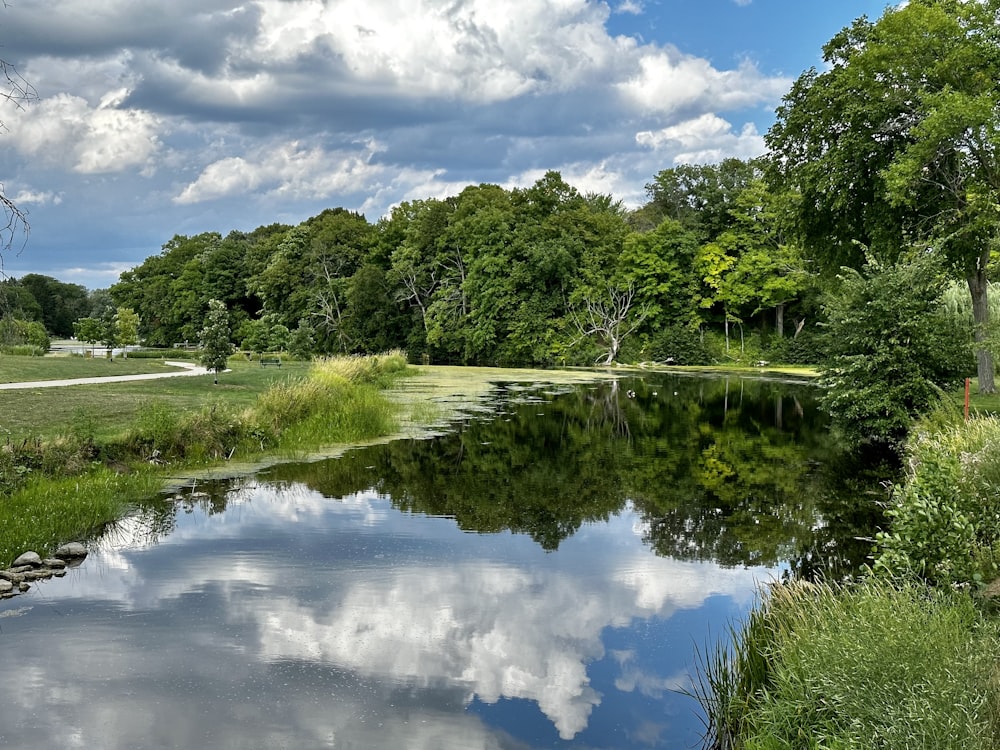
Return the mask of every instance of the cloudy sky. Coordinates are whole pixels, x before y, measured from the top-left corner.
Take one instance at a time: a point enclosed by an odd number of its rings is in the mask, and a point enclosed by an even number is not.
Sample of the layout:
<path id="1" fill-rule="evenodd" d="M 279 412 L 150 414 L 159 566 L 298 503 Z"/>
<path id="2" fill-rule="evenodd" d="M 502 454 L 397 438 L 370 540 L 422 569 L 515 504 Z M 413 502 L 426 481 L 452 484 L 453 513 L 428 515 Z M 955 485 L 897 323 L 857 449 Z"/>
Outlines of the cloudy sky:
<path id="1" fill-rule="evenodd" d="M 643 202 L 643 187 L 659 170 L 681 163 L 758 155 L 779 99 L 802 70 L 821 65 L 821 45 L 858 15 L 880 16 L 885 0 L 429 0 L 87 0 L 16 0 L 0 11 L 0 56 L 33 86 L 38 99 L 20 109 L 8 102 L 0 107 L 0 180 L 7 196 L 29 213 L 30 236 L 2 258 L 5 274 L 42 273 L 93 288 L 106 287 L 177 234 L 250 229 L 277 221 L 294 224 L 335 205 L 361 211 L 373 222 L 402 200 L 453 195 L 469 184 L 527 185 L 552 168 L 581 190 L 609 193 L 633 206 Z"/>

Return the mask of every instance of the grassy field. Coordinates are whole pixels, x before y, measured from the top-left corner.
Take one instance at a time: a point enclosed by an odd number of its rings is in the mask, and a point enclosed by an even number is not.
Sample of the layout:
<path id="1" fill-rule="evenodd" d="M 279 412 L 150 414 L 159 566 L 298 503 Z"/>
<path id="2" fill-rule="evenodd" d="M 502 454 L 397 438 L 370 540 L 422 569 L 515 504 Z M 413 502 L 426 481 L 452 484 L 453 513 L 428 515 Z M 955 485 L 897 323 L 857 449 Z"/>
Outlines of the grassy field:
<path id="1" fill-rule="evenodd" d="M 234 360 L 231 364 L 232 372 L 220 374 L 219 385 L 214 385 L 212 375 L 171 378 L 156 380 L 5 391 L 0 390 L 0 439 L 19 441 L 29 437 L 50 438 L 63 434 L 77 425 L 85 424 L 99 441 L 119 435 L 153 400 L 182 411 L 197 409 L 211 403 L 220 402 L 235 406 L 249 406 L 273 383 L 306 374 L 308 363 L 288 362 L 278 369 Z M 168 367 L 158 360 L 117 360 L 112 364 L 104 360 L 92 360 L 75 357 L 27 358 L 1 357 L 0 362 L 0 379 L 6 382 L 162 372 Z M 23 373 L 7 376 L 23 363 L 14 360 L 32 363 L 33 378 Z"/>
<path id="2" fill-rule="evenodd" d="M 166 366 L 161 359 L 114 359 L 59 356 L 32 357 L 0 355 L 0 383 L 26 382 L 33 381 L 155 373 L 178 368 Z"/>

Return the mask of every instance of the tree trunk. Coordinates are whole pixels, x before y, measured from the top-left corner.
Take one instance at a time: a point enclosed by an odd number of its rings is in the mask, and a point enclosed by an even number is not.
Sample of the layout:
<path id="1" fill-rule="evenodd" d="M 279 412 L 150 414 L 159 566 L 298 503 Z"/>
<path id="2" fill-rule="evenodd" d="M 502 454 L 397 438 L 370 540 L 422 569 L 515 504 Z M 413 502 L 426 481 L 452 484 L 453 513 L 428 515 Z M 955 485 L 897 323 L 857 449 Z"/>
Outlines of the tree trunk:
<path id="1" fill-rule="evenodd" d="M 783 338 L 784 322 L 784 303 L 779 303 L 775 309 L 775 329 L 778 338 Z"/>
<path id="2" fill-rule="evenodd" d="M 976 347 L 977 369 L 979 393 L 995 393 L 993 356 L 987 345 L 987 340 L 989 333 L 989 310 L 987 294 L 988 286 L 985 261 L 981 258 L 977 269 L 967 277 L 967 281 L 972 301 L 974 324 L 974 336 Z"/>

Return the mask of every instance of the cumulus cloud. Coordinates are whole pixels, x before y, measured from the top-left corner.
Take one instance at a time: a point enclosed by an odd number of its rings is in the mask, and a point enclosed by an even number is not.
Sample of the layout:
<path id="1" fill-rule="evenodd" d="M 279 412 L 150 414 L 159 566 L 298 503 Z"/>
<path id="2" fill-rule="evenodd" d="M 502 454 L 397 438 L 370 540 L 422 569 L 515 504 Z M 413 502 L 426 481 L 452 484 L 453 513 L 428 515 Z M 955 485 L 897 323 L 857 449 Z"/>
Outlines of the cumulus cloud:
<path id="1" fill-rule="evenodd" d="M 637 72 L 618 86 L 626 98 L 644 111 L 670 114 L 700 107 L 713 110 L 740 109 L 779 99 L 792 82 L 788 79 L 763 75 L 753 63 L 745 60 L 735 70 L 718 70 L 706 59 L 684 54 L 672 47 L 648 51 L 639 59 Z"/>
<path id="2" fill-rule="evenodd" d="M 669 151 L 674 163 L 713 163 L 729 156 L 748 158 L 758 156 L 766 151 L 764 140 L 752 123 L 746 123 L 739 132 L 735 132 L 731 123 L 713 113 L 707 113 L 693 119 L 655 131 L 641 131 L 636 136 L 636 141 L 639 145 L 657 151 Z"/>
<path id="3" fill-rule="evenodd" d="M 158 118 L 147 112 L 119 108 L 126 91 L 109 91 L 94 107 L 81 97 L 65 94 L 59 94 L 17 112 L 11 119 L 11 139 L 19 152 L 48 166 L 68 165 L 74 172 L 85 174 L 111 173 L 137 168 L 147 168 L 160 146 Z"/>
<path id="4" fill-rule="evenodd" d="M 4 14 L 4 53 L 40 92 L 37 104 L 5 114 L 10 149 L 4 174 L 6 184 L 43 186 L 38 192 L 65 196 L 45 231 L 33 231 L 32 242 L 51 256 L 79 254 L 80 236 L 93 236 L 93 246 L 142 259 L 175 233 L 251 227 L 253 220 L 298 222 L 326 207 L 340 205 L 378 217 L 402 200 L 453 195 L 466 185 L 486 182 L 531 184 L 528 176 L 556 168 L 581 190 L 615 194 L 631 207 L 642 202 L 643 186 L 660 168 L 678 161 L 760 153 L 760 139 L 754 132 L 716 132 L 699 140 L 685 129 L 694 121 L 774 105 L 790 84 L 787 78 L 766 74 L 750 58 L 732 67 L 684 52 L 667 42 L 611 33 L 611 15 L 654 16 L 655 7 L 637 0 L 521 0 L 508 6 L 489 0 L 183 0 L 155 7 L 118 0 L 21 0 Z M 107 214 L 72 199 L 92 189 L 86 179 L 101 174 Z M 137 248 L 136 226 L 150 236 L 158 230 L 151 247 Z M 47 169 L 45 186 L 31 170 Z"/>
<path id="5" fill-rule="evenodd" d="M 326 198 L 375 181 L 384 171 L 384 166 L 373 163 L 372 157 L 383 149 L 375 140 L 369 140 L 354 151 L 325 151 L 318 147 L 308 148 L 296 141 L 259 147 L 247 156 L 228 157 L 209 164 L 193 182 L 186 186 L 174 200 L 178 203 L 192 203 L 224 197 L 259 192 L 293 198 Z"/>

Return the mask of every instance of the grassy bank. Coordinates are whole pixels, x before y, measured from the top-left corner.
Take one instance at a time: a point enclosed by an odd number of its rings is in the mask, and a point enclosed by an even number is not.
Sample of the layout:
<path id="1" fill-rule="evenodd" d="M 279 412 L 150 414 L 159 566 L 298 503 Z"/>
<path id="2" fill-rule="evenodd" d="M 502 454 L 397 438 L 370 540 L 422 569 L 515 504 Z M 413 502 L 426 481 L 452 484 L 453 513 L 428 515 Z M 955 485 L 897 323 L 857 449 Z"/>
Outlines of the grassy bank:
<path id="1" fill-rule="evenodd" d="M 166 472 L 231 459 L 247 459 L 266 453 L 296 454 L 329 444 L 364 440 L 396 430 L 396 407 L 380 392 L 408 369 L 401 353 L 375 357 L 322 360 L 299 373 L 265 376 L 249 365 L 223 377 L 228 386 L 217 389 L 200 378 L 184 378 L 196 382 L 156 381 L 155 397 L 150 397 L 151 384 L 120 384 L 143 387 L 126 405 L 127 422 L 115 418 L 113 430 L 104 412 L 111 407 L 119 384 L 61 388 L 50 406 L 69 390 L 88 387 L 87 406 L 98 411 L 78 412 L 57 426 L 48 412 L 34 413 L 44 424 L 42 435 L 9 440 L 0 452 L 0 565 L 29 548 L 44 554 L 59 543 L 85 536 L 122 515 L 134 498 L 149 496 L 163 481 Z M 49 399 L 49 392 L 39 392 L 39 397 Z"/>
<path id="2" fill-rule="evenodd" d="M 732 649 L 713 652 L 704 666 L 699 697 L 710 720 L 713 748 L 1000 748 L 1000 624 L 996 602 L 1000 569 L 1000 418 L 980 415 L 966 422 L 950 407 L 914 426 L 906 446 L 905 477 L 892 491 L 887 515 L 891 526 L 877 534 L 873 569 L 858 583 L 839 585 L 789 584 L 770 587 L 762 604 L 734 634 Z"/>
<path id="3" fill-rule="evenodd" d="M 302 362 L 285 362 L 281 368 L 260 366 L 241 357 L 232 357 L 229 364 L 230 371 L 220 375 L 219 384 L 215 386 L 211 375 L 162 379 L 151 383 L 142 381 L 68 386 L 57 388 L 18 390 L 0 390 L 0 439 L 13 442 L 36 438 L 49 439 L 81 430 L 91 433 L 100 441 L 113 440 L 136 422 L 152 400 L 171 410 L 182 412 L 197 410 L 207 403 L 219 403 L 235 409 L 251 407 L 259 396 L 273 385 L 306 376 L 311 364 Z M 89 369 L 89 360 L 77 357 L 35 358 L 34 377 L 28 377 L 29 373 L 8 374 L 10 381 L 56 379 L 128 374 L 100 359 L 95 363 L 104 366 L 96 371 Z M 157 360 L 133 360 L 129 363 L 145 363 L 136 366 L 140 373 L 177 370 Z M 25 358 L 0 358 L 0 362 Z"/>
<path id="4" fill-rule="evenodd" d="M 735 638 L 733 650 L 716 652 L 704 670 L 701 698 L 711 720 L 711 747 L 753 750 L 848 748 L 987 750 L 1000 743 L 1000 699 L 996 659 L 1000 637 L 997 621 L 984 616 L 968 593 L 929 588 L 924 582 L 873 578 L 856 585 L 775 584 Z"/>

